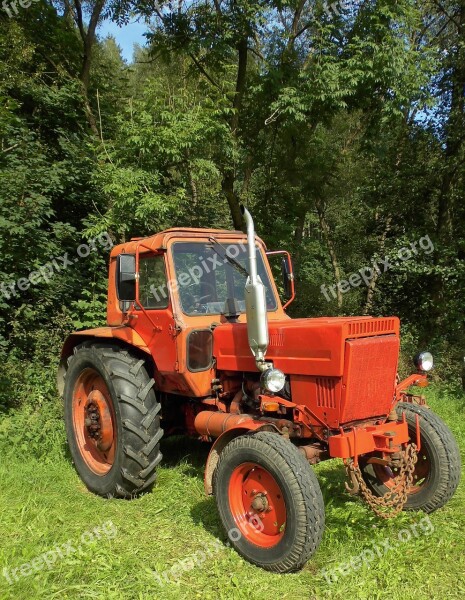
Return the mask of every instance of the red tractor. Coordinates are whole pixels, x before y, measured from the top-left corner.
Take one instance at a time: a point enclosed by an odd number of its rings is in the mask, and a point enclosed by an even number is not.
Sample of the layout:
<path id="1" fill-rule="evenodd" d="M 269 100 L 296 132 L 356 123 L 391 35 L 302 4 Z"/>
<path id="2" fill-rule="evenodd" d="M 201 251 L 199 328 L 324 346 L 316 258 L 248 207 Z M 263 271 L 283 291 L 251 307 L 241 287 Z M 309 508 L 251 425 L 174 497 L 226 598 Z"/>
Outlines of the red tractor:
<path id="1" fill-rule="evenodd" d="M 58 384 L 64 396 L 66 428 L 70 450 L 79 475 L 90 490 L 102 496 L 128 498 L 151 490 L 162 458 L 159 445 L 163 436 L 185 434 L 212 443 L 205 469 L 205 493 L 215 495 L 220 518 L 235 549 L 249 561 L 270 571 L 287 572 L 301 568 L 318 547 L 323 534 L 325 514 L 321 490 L 311 465 L 330 458 L 343 459 L 349 479 L 348 492 L 360 494 L 381 517 L 391 516 L 406 508 L 431 512 L 444 505 L 456 491 L 460 474 L 460 454 L 449 428 L 417 396 L 407 393 L 411 385 L 426 386 L 426 373 L 434 364 L 428 351 L 415 357 L 416 373 L 399 383 L 397 376 L 399 349 L 399 320 L 395 317 L 352 317 L 292 319 L 284 312 L 294 296 L 294 280 L 289 253 L 282 252 L 283 284 L 289 300 L 282 306 L 267 256 L 265 243 L 255 236 L 251 214 L 243 207 L 248 236 L 235 230 L 172 229 L 114 247 L 110 256 L 107 327 L 77 332 L 66 340 L 62 353 Z"/>

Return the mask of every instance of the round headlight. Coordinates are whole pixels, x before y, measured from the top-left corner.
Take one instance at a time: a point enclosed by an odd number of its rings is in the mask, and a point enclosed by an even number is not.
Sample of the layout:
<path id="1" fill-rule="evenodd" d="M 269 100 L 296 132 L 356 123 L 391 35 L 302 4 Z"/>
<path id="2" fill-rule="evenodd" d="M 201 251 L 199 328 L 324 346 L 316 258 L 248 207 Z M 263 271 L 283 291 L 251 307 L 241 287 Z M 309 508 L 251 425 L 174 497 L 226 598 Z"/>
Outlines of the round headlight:
<path id="1" fill-rule="evenodd" d="M 278 369 L 271 368 L 263 372 L 261 376 L 261 387 L 272 393 L 276 393 L 282 390 L 285 384 L 286 378 L 284 373 Z"/>
<path id="2" fill-rule="evenodd" d="M 433 357 L 430 352 L 421 352 L 415 356 L 414 361 L 416 368 L 420 370 L 425 372 L 429 371 L 433 368 L 434 364 Z"/>

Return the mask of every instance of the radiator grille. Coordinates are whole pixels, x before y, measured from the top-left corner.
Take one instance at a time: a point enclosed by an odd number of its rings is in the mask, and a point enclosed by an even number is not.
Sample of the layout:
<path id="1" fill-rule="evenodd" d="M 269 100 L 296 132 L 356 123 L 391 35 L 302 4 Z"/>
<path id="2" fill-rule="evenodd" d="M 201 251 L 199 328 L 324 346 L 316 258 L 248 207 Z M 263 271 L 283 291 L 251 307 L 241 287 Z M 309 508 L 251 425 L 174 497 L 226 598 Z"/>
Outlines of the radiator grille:
<path id="1" fill-rule="evenodd" d="M 349 336 L 355 335 L 366 334 L 378 334 L 386 332 L 392 332 L 395 327 L 395 319 L 374 319 L 372 320 L 367 320 L 356 322 L 351 322 L 349 325 Z"/>
<path id="2" fill-rule="evenodd" d="M 271 333 L 269 337 L 269 346 L 272 347 L 284 347 L 284 334 L 282 333 Z"/>
<path id="3" fill-rule="evenodd" d="M 345 365 L 346 369 L 344 379 L 345 388 L 341 418 L 341 422 L 349 422 L 388 414 L 393 398 L 399 346 L 399 340 L 397 336 L 369 337 L 346 341 Z"/>
<path id="4" fill-rule="evenodd" d="M 318 407 L 327 408 L 336 408 L 336 387 L 337 381 L 335 378 L 323 377 L 316 378 L 317 394 L 317 403 Z"/>

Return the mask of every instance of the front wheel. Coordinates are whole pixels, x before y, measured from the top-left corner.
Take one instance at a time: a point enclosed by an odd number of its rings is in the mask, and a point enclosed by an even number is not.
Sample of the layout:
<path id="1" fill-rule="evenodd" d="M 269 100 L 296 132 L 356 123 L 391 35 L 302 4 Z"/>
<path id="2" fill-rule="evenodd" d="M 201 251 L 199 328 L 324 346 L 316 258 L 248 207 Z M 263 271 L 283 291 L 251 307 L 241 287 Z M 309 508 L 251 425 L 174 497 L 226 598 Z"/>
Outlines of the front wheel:
<path id="1" fill-rule="evenodd" d="M 213 488 L 221 520 L 232 544 L 241 555 L 250 562 L 267 570 L 281 573 L 295 571 L 302 567 L 319 546 L 324 528 L 324 502 L 317 478 L 309 464 L 292 443 L 275 433 L 259 432 L 236 437 L 226 446 L 220 456 L 213 480 Z"/>
<path id="2" fill-rule="evenodd" d="M 459 448 L 449 428 L 436 414 L 426 407 L 408 403 L 397 403 L 397 412 L 400 418 L 405 413 L 411 440 L 415 443 L 416 437 L 416 415 L 418 415 L 421 434 L 421 446 L 414 473 L 414 482 L 408 491 L 407 502 L 404 509 L 411 510 L 422 510 L 427 513 L 431 513 L 441 507 L 452 497 L 456 490 L 460 479 L 461 463 Z M 388 467 L 376 464 L 364 464 L 362 460 L 360 465 L 365 482 L 375 495 L 381 496 L 389 492 L 395 482 L 396 473 Z"/>

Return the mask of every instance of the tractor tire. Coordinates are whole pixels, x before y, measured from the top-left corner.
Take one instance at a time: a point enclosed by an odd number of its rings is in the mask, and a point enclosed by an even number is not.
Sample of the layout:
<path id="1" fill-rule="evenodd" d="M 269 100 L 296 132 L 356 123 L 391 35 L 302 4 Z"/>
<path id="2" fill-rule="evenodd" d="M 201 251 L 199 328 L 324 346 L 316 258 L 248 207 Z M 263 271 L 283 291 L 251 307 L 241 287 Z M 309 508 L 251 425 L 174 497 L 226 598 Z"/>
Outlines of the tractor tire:
<path id="1" fill-rule="evenodd" d="M 65 378 L 64 401 L 66 433 L 71 454 L 77 472 L 89 490 L 105 497 L 131 498 L 150 490 L 155 482 L 157 465 L 161 462 L 160 441 L 164 431 L 160 428 L 160 407 L 154 388 L 154 380 L 149 377 L 144 361 L 118 346 L 99 343 L 85 342 L 75 348 L 74 353 L 68 360 L 68 366 Z"/>
<path id="2" fill-rule="evenodd" d="M 221 521 L 234 548 L 248 561 L 266 570 L 278 573 L 292 572 L 300 569 L 318 548 L 324 531 L 325 515 L 323 498 L 317 478 L 308 462 L 293 444 L 278 434 L 269 432 L 241 435 L 229 442 L 221 453 L 213 479 L 213 488 Z"/>
<path id="3" fill-rule="evenodd" d="M 407 502 L 403 510 L 422 510 L 427 513 L 431 513 L 444 505 L 454 494 L 459 483 L 461 470 L 461 461 L 459 448 L 450 430 L 440 417 L 426 407 L 408 403 L 398 403 L 396 409 L 400 418 L 405 413 L 412 442 L 416 441 L 416 414 L 419 416 L 421 446 L 414 474 L 414 485 L 409 489 Z M 392 478 L 395 474 L 388 468 L 380 465 L 366 464 L 361 461 L 360 465 L 364 479 L 368 486 L 375 495 L 381 496 L 389 491 Z"/>

